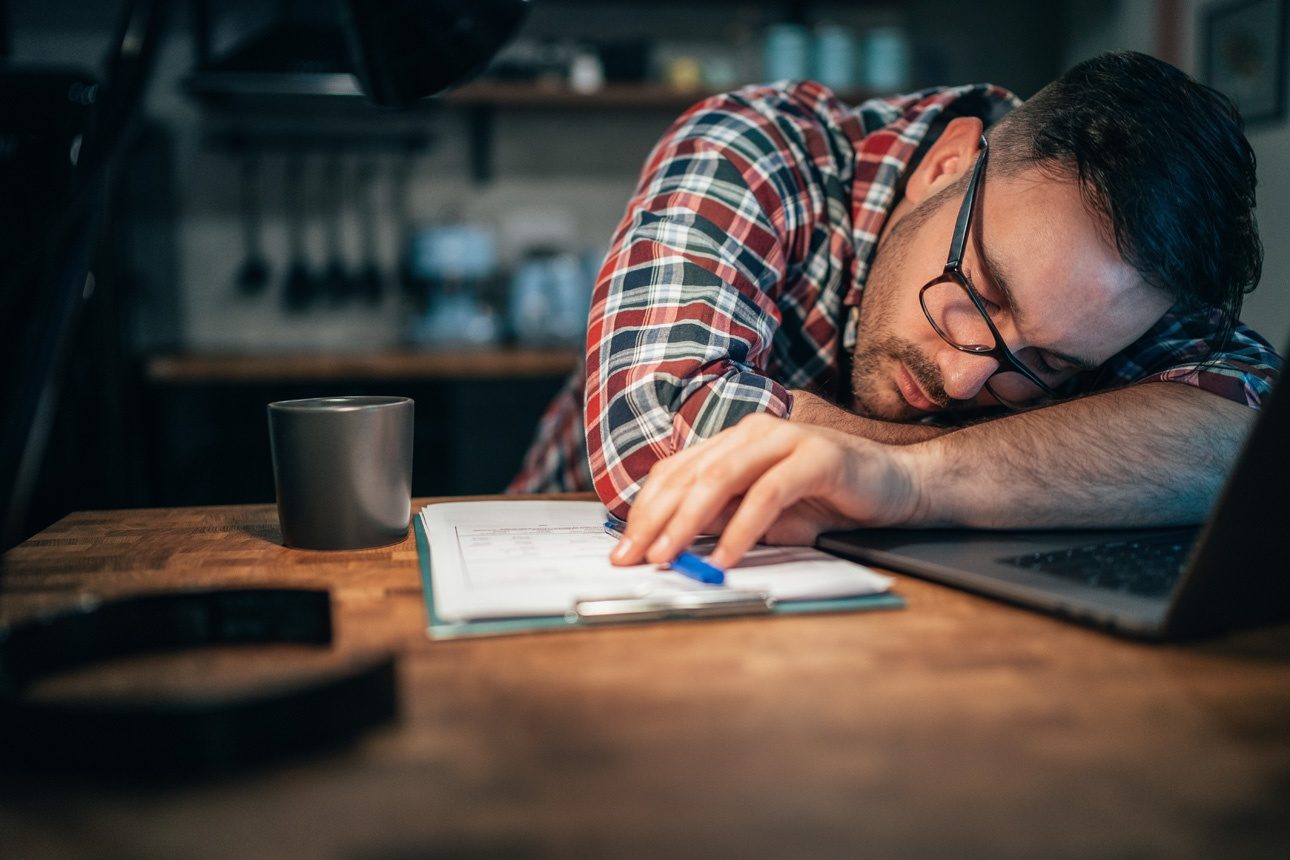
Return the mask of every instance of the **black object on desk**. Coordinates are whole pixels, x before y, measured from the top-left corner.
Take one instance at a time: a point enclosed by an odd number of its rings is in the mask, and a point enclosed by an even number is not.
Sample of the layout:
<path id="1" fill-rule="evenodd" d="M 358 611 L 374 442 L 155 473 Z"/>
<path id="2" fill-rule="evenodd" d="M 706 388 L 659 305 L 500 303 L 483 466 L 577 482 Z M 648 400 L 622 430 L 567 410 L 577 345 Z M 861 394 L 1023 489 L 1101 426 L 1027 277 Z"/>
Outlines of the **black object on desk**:
<path id="1" fill-rule="evenodd" d="M 86 773 L 117 778 L 146 777 L 190 778 L 243 768 L 349 741 L 368 728 L 392 719 L 397 711 L 394 658 L 385 654 L 326 676 L 230 698 L 184 697 L 129 701 L 42 701 L 29 699 L 24 693 L 38 678 L 88 663 L 147 652 L 215 645 L 285 642 L 328 645 L 332 636 L 329 592 L 316 590 L 243 589 L 162 593 L 97 603 L 0 630 L 0 767 L 29 767 L 43 772 Z"/>

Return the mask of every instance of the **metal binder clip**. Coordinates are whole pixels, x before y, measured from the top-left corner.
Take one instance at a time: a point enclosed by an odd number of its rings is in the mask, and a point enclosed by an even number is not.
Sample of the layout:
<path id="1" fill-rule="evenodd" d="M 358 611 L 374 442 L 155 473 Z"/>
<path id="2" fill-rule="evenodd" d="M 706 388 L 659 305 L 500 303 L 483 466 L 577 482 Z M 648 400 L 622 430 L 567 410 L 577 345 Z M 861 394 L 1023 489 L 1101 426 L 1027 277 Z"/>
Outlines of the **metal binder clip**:
<path id="1" fill-rule="evenodd" d="M 755 592 L 722 590 L 708 590 L 663 595 L 579 601 L 575 605 L 572 620 L 587 624 L 599 624 L 686 618 L 711 617 L 771 613 L 772 601 L 767 594 Z"/>

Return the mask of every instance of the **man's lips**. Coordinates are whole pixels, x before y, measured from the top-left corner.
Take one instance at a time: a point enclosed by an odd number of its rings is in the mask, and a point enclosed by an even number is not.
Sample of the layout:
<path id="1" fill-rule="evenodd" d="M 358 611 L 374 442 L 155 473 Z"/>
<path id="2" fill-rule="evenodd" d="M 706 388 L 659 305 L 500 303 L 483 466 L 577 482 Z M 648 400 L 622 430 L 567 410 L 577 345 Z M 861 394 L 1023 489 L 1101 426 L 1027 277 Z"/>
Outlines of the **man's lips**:
<path id="1" fill-rule="evenodd" d="M 900 362 L 896 379 L 896 384 L 903 398 L 913 407 L 921 411 L 931 412 L 939 409 L 938 405 L 924 394 L 904 364 Z"/>

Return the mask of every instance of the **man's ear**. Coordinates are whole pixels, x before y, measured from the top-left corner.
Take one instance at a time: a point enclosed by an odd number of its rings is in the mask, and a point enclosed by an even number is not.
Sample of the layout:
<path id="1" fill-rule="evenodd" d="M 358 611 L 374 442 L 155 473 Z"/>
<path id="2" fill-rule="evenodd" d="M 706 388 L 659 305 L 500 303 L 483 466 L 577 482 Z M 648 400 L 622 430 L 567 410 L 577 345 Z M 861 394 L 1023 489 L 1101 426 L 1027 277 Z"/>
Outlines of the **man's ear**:
<path id="1" fill-rule="evenodd" d="M 980 149 L 980 138 L 983 132 L 983 122 L 977 117 L 959 117 L 950 121 L 910 175 L 905 188 L 904 198 L 916 205 L 951 184 L 973 166 Z"/>

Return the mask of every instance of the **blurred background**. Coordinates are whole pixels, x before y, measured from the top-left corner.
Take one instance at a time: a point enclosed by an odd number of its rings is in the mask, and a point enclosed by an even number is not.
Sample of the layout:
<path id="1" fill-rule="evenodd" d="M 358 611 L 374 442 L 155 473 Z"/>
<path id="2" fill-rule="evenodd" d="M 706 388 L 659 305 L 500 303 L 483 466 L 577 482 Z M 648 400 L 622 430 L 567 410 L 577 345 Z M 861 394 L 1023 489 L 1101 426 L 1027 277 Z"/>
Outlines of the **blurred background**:
<path id="1" fill-rule="evenodd" d="M 1130 48 L 1156 54 L 1240 99 L 1260 162 L 1260 221 L 1268 253 L 1262 289 L 1247 300 L 1244 320 L 1281 345 L 1290 333 L 1290 248 L 1290 132 L 1286 127 L 1285 0 L 1143 0 L 767 2 L 740 0 L 535 0 L 519 33 L 479 80 L 400 112 L 374 108 L 358 94 L 330 3 L 254 0 L 175 2 L 143 105 L 109 185 L 82 314 L 24 536 L 71 510 L 273 501 L 265 406 L 270 400 L 331 394 L 388 393 L 412 396 L 417 404 L 414 494 L 497 493 L 514 473 L 544 407 L 578 359 L 591 283 L 648 151 L 673 118 L 704 95 L 756 81 L 810 77 L 830 85 L 847 100 L 940 84 L 992 81 L 1026 97 L 1080 59 L 1107 49 Z M 112 1 L 0 0 L 0 69 L 34 65 L 94 71 L 121 10 Z M 6 142 L 0 118 L 0 160 L 15 149 Z M 9 103 L 0 115 L 33 107 Z"/>

